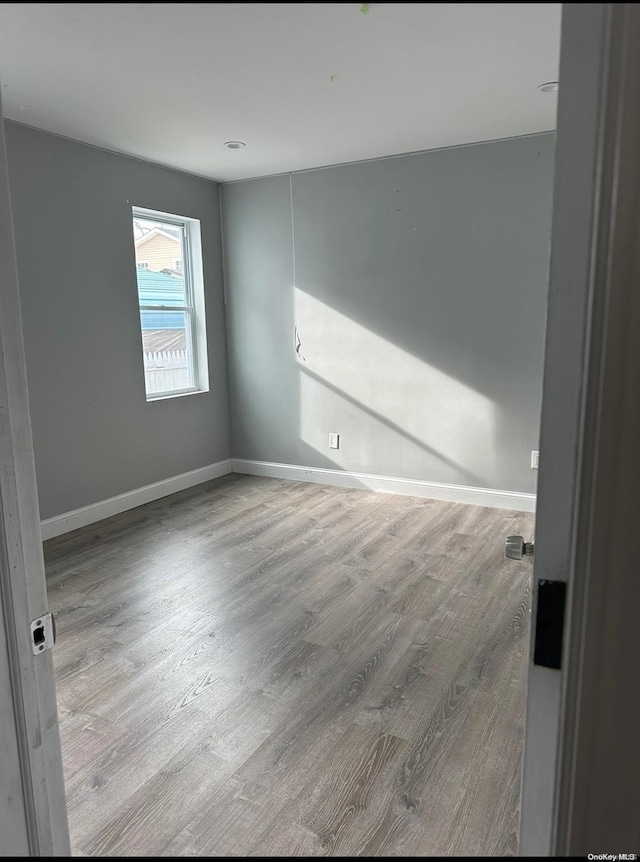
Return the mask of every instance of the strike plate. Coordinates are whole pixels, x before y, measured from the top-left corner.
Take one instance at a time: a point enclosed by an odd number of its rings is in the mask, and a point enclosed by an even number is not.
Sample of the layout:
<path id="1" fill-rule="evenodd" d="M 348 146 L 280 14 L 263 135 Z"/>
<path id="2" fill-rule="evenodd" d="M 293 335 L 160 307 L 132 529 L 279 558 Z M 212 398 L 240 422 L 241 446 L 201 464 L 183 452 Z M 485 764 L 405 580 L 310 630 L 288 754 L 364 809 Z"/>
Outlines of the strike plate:
<path id="1" fill-rule="evenodd" d="M 55 621 L 52 613 L 49 612 L 39 617 L 31 622 L 31 627 L 32 649 L 34 655 L 39 655 L 40 653 L 52 648 L 55 642 Z"/>

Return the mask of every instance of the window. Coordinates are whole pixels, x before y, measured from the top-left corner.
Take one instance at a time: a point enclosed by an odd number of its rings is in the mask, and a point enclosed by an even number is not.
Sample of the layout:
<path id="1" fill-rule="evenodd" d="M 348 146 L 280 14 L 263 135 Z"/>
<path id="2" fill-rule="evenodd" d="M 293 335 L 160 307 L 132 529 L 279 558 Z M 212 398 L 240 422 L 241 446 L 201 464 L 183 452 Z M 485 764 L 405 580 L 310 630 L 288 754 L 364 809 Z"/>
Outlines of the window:
<path id="1" fill-rule="evenodd" d="M 208 391 L 208 375 L 200 224 L 198 220 L 134 207 L 132 214 L 145 386 L 147 401 Z"/>

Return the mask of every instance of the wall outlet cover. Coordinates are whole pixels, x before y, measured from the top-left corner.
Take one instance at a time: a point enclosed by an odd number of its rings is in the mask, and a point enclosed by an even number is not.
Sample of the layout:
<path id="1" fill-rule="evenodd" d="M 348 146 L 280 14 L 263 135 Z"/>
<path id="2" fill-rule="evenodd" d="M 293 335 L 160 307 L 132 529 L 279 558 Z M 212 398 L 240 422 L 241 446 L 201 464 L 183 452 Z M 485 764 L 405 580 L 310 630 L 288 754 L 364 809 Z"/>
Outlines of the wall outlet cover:
<path id="1" fill-rule="evenodd" d="M 531 469 L 539 469 L 539 451 L 535 450 L 532 450 L 531 455 Z"/>
<path id="2" fill-rule="evenodd" d="M 329 433 L 329 449 L 339 449 L 339 433 Z"/>

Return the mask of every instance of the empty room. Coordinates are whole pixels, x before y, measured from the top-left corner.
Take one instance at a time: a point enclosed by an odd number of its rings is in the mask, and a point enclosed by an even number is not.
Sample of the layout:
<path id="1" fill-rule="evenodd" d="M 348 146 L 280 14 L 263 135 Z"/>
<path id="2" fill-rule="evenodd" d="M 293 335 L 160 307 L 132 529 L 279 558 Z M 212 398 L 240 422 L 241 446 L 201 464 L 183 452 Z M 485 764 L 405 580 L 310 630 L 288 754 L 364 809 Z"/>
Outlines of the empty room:
<path id="1" fill-rule="evenodd" d="M 542 415 L 552 400 L 554 335 L 545 348 L 554 190 L 562 12 L 561 4 L 6 4 L 0 5 L 0 73 L 4 119 L 3 335 L 11 460 L 3 455 L 4 586 L 7 657 L 4 751 L 14 751 L 0 781 L 8 805 L 0 849 L 4 855 L 171 856 L 501 856 L 543 846 L 557 739 L 539 729 L 558 709 L 565 587 L 533 564 Z M 551 484 L 563 478 L 549 454 L 546 520 L 559 525 L 566 509 Z M 15 671 L 24 653 L 33 672 Z"/>

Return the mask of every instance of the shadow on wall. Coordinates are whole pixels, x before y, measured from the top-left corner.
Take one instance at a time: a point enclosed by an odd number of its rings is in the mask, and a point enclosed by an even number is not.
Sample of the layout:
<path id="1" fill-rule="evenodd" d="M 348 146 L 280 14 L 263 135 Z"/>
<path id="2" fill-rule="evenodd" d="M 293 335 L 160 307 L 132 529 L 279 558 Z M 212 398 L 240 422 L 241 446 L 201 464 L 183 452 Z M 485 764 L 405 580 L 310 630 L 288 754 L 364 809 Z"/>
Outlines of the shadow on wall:
<path id="1" fill-rule="evenodd" d="M 327 445 L 327 429 L 340 429 L 343 447 L 332 452 L 335 466 L 347 470 L 363 470 L 363 464 L 382 464 L 393 454 L 393 460 L 409 470 L 412 463 L 426 454 L 441 465 L 443 475 L 450 471 L 470 485 L 482 486 L 495 471 L 494 410 L 489 400 L 341 314 L 298 288 L 294 288 L 294 298 L 296 326 L 301 339 L 299 357 L 300 415 L 300 439 L 321 454 Z M 476 450 L 485 454 L 486 466 L 482 472 L 470 471 L 465 465 Z"/>
<path id="2" fill-rule="evenodd" d="M 537 448 L 541 399 L 554 140 L 551 134 L 269 178 L 230 185 L 225 192 L 225 247 L 229 277 L 232 413 L 234 457 L 528 493 L 535 491 L 537 473 L 530 468 L 530 450 Z M 340 433 L 340 449 L 328 449 L 330 432 Z"/>
<path id="3" fill-rule="evenodd" d="M 299 360 L 300 440 L 326 452 L 328 431 L 341 432 L 344 448 L 333 454 L 343 469 L 509 490 L 534 491 L 536 476 L 530 469 L 530 450 L 537 447 L 541 394 L 554 139 L 552 134 L 292 175 L 295 259 L 294 318 L 306 362 Z"/>

